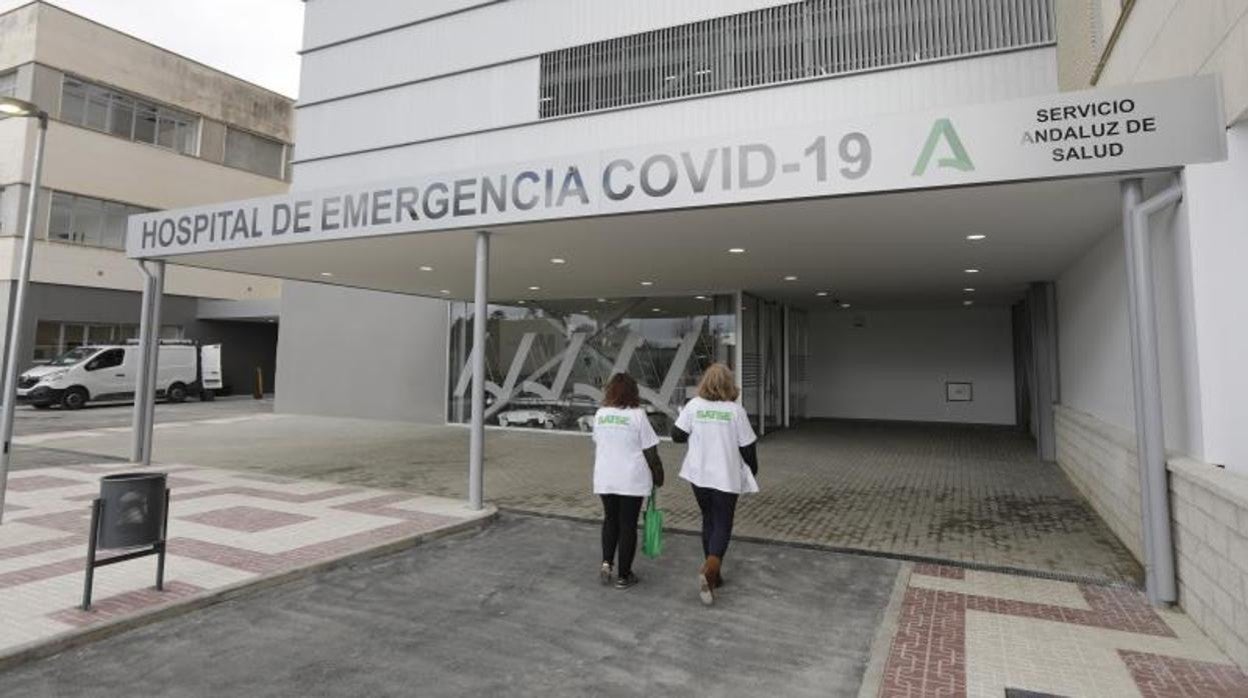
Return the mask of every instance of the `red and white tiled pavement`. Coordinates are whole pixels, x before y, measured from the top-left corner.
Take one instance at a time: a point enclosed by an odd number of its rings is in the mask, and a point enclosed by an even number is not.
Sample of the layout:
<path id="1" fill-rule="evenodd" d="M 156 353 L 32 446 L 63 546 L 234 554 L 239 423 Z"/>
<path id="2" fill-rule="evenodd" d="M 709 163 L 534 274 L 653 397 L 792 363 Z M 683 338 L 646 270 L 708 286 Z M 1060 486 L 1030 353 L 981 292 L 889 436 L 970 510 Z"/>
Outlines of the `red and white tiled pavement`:
<path id="1" fill-rule="evenodd" d="M 78 629 L 213 592 L 220 589 L 471 522 L 490 513 L 471 511 L 460 501 L 390 491 L 180 465 L 150 468 L 168 474 L 171 497 L 164 592 L 154 591 L 155 557 L 142 558 L 96 569 L 92 610 L 80 610 L 91 502 L 97 495 L 100 475 L 140 470 L 131 465 L 85 465 L 20 471 L 10 476 L 5 520 L 0 529 L 0 656 Z"/>
<path id="2" fill-rule="evenodd" d="M 1069 696 L 1170 698 L 1196 696 L 1248 697 L 1248 676 L 1232 664 L 1182 612 L 1153 608 L 1139 591 L 992 573 L 930 564 L 916 564 L 912 569 L 881 684 L 880 697 L 977 696 L 1022 696 Z"/>

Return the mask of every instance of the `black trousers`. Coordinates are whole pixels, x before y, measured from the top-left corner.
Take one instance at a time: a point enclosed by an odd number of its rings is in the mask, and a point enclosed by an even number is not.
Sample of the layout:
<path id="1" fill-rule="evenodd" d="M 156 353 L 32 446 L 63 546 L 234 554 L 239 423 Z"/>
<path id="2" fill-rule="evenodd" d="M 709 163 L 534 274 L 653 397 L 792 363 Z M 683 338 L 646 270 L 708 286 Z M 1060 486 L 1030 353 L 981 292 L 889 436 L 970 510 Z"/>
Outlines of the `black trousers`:
<path id="1" fill-rule="evenodd" d="M 602 559 L 606 562 L 614 562 L 618 550 L 617 575 L 622 577 L 630 574 L 636 552 L 637 542 L 638 520 L 644 497 L 606 494 L 600 495 L 604 510 L 604 518 L 602 530 Z"/>
<path id="2" fill-rule="evenodd" d="M 722 559 L 726 553 L 731 535 L 735 516 L 735 510 L 739 495 L 693 485 L 693 491 L 701 512 L 702 520 L 702 539 L 704 556 L 714 555 Z"/>

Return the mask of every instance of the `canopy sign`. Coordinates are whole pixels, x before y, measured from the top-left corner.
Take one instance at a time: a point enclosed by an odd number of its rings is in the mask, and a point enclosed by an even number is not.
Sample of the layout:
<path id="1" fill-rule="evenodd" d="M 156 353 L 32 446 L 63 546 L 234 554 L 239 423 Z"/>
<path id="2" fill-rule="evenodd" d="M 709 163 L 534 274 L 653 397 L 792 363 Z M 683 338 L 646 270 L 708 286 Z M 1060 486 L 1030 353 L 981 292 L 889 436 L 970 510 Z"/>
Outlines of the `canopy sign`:
<path id="1" fill-rule="evenodd" d="M 152 257 L 272 245 L 462 228 L 482 228 L 520 222 L 743 203 L 1149 170 L 1224 159 L 1226 146 L 1217 84 L 1211 76 L 1055 95 L 980 106 L 963 106 L 917 114 L 875 116 L 796 129 L 553 157 L 526 163 L 478 166 L 458 172 L 414 176 L 400 180 L 133 216 L 128 222 L 127 249 L 131 257 Z"/>

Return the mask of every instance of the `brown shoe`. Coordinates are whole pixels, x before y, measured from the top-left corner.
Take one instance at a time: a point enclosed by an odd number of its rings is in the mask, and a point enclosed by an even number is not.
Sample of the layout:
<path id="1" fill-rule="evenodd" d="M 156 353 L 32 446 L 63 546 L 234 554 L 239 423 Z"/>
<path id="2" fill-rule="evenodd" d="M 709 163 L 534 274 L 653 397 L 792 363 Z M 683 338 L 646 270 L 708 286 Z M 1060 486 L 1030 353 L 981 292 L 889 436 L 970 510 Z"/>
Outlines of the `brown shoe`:
<path id="1" fill-rule="evenodd" d="M 714 589 L 718 587 L 720 583 L 719 575 L 720 563 L 720 558 L 717 556 L 708 556 L 699 574 L 699 595 L 703 604 L 709 606 L 714 603 Z"/>

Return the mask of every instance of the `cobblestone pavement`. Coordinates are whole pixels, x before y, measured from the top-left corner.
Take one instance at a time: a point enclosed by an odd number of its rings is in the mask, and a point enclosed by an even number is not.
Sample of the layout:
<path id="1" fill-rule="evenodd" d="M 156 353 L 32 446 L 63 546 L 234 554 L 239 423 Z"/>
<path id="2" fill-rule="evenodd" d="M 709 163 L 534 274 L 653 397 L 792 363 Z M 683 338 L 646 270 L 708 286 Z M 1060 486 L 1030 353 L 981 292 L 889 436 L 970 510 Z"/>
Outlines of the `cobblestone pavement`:
<path id="1" fill-rule="evenodd" d="M 483 514 L 468 511 L 462 501 L 249 473 L 176 465 L 154 468 L 168 474 L 172 496 L 164 592 L 153 590 L 156 560 L 149 557 L 96 569 L 93 607 L 88 612 L 80 609 L 91 501 L 97 496 L 99 476 L 134 469 L 130 464 L 99 464 L 44 468 L 14 473 L 9 481 L 7 514 L 0 530 L 0 656 L 99 624 L 211 594 L 215 590 L 308 566 L 465 523 Z M 102 560 L 114 551 L 101 551 Z"/>
<path id="2" fill-rule="evenodd" d="M 912 569 L 881 683 L 881 698 L 940 696 L 980 698 L 1008 696 L 1091 696 L 1102 698 L 1242 697 L 1248 695 L 1248 677 L 1211 643 L 1183 613 L 1152 608 L 1139 591 L 990 573 L 930 564 L 916 564 Z"/>
<path id="3" fill-rule="evenodd" d="M 743 499 L 738 511 L 738 535 L 1120 581 L 1138 581 L 1139 566 L 1056 466 L 1037 460 L 1030 439 L 1008 428 L 819 421 L 766 436 L 759 445 L 761 494 Z M 213 420 L 157 430 L 154 451 L 158 460 L 255 470 L 377 488 L 409 490 L 457 499 L 466 496 L 467 431 L 463 428 L 285 415 L 255 415 L 230 423 Z M 600 516 L 598 500 L 589 492 L 593 444 L 582 434 L 492 429 L 487 432 L 486 497 L 497 506 L 525 511 L 590 518 Z M 659 447 L 670 477 L 659 498 L 670 525 L 690 529 L 698 527 L 697 507 L 687 486 L 676 478 L 685 447 L 665 442 Z M 47 438 L 42 446 L 125 457 L 129 435 L 118 432 L 85 437 Z"/>

